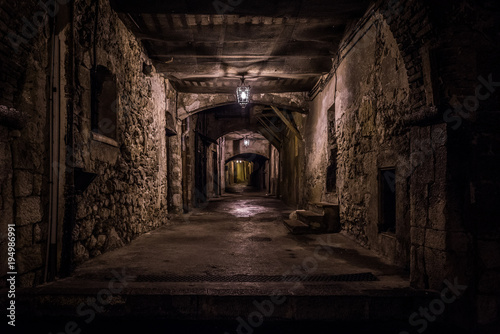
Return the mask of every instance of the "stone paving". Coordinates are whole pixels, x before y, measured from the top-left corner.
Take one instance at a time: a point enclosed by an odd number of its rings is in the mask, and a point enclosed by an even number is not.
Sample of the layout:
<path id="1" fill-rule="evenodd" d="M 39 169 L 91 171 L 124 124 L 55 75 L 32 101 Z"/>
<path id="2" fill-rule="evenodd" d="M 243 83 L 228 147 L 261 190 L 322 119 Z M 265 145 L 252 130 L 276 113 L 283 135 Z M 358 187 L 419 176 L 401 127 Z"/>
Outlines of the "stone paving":
<path id="1" fill-rule="evenodd" d="M 277 199 L 268 197 L 259 193 L 247 193 L 227 195 L 212 201 L 205 207 L 185 216 L 176 219 L 169 225 L 148 233 L 134 240 L 131 244 L 88 261 L 76 270 L 73 280 L 77 278 L 108 276 L 111 270 L 125 270 L 130 276 L 149 275 L 183 276 L 190 275 L 224 276 L 239 275 L 282 275 L 299 272 L 308 275 L 340 275 L 372 272 L 380 281 L 368 283 L 373 286 L 400 288 L 409 286 L 408 279 L 403 271 L 391 265 L 370 251 L 359 246 L 342 234 L 312 235 L 291 235 L 281 222 L 292 210 Z"/>

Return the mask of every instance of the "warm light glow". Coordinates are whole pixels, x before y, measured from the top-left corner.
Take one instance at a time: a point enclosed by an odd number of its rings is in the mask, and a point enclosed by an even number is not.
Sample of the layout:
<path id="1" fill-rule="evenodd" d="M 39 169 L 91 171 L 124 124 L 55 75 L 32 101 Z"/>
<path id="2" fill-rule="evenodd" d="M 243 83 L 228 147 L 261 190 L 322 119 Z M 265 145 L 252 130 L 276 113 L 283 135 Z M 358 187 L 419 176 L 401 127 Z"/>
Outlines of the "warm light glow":
<path id="1" fill-rule="evenodd" d="M 237 100 L 240 105 L 244 108 L 250 101 L 250 88 L 249 86 L 245 86 L 243 78 L 240 86 L 238 86 L 236 90 Z"/>
<path id="2" fill-rule="evenodd" d="M 245 147 L 248 147 L 250 144 L 250 140 L 248 139 L 244 139 L 244 142 L 243 143 Z"/>

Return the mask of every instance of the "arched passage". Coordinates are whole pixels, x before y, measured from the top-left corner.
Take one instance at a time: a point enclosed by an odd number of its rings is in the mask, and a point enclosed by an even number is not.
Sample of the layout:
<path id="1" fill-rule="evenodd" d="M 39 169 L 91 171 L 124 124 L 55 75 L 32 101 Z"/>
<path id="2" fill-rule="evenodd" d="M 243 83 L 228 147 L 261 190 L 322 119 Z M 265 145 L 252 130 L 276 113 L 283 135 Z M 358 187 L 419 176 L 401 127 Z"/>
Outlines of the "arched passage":
<path id="1" fill-rule="evenodd" d="M 242 153 L 233 156 L 225 161 L 225 175 L 226 191 L 232 192 L 238 185 L 248 186 L 257 191 L 265 190 L 269 188 L 269 184 L 266 176 L 269 164 L 269 159 L 262 155 L 255 153 Z"/>
<path id="2" fill-rule="evenodd" d="M 433 35 L 432 37 L 433 26 L 429 8 L 424 1 L 418 0 L 403 1 L 397 0 L 392 0 L 381 3 L 378 11 L 383 18 L 384 23 L 388 25 L 393 36 L 397 42 L 399 51 L 402 57 L 408 78 L 410 90 L 410 109 L 406 118 L 407 123 L 423 122 L 426 119 L 436 117 L 437 109 L 433 107 L 435 103 L 434 99 L 435 95 L 433 81 L 433 63 L 431 46 L 433 42 Z M 409 25 L 405 18 L 412 17 L 413 24 Z"/>
<path id="3" fill-rule="evenodd" d="M 271 184 L 276 183 L 277 175 L 272 166 L 278 164 L 278 156 L 277 149 L 263 136 L 260 133 L 245 129 L 228 133 L 221 137 L 223 144 L 223 150 L 222 163 L 225 172 L 221 181 L 225 184 L 225 189 L 231 191 L 233 190 L 235 184 L 245 184 L 258 191 L 265 191 L 271 194 L 272 190 Z"/>
<path id="4" fill-rule="evenodd" d="M 184 210 L 188 211 L 193 207 L 198 207 L 212 198 L 223 195 L 226 185 L 225 171 L 226 166 L 224 161 L 237 154 L 251 152 L 259 154 L 269 159 L 268 166 L 263 165 L 261 173 L 262 182 L 256 182 L 258 189 L 265 190 L 270 194 L 279 195 L 278 175 L 281 144 L 288 134 L 287 127 L 277 114 L 269 107 L 253 105 L 243 109 L 239 105 L 231 104 L 213 108 L 196 113 L 183 120 L 183 141 L 185 145 L 183 152 L 183 170 L 185 170 L 183 181 L 183 194 Z M 290 111 L 285 111 L 280 114 L 290 123 L 294 123 Z M 250 139 L 248 145 L 244 145 L 244 138 Z"/>

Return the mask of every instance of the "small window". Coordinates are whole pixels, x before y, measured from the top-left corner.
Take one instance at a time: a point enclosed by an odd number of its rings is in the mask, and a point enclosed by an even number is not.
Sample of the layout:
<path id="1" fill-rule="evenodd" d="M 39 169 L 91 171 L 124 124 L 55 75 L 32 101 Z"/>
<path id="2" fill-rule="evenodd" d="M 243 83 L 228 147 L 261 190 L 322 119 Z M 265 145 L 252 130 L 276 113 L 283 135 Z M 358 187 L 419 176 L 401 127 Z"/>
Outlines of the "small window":
<path id="1" fill-rule="evenodd" d="M 380 211 L 379 232 L 382 233 L 382 232 L 395 233 L 396 229 L 396 170 L 393 168 L 386 169 L 381 169 L 379 174 L 380 204 Z"/>
<path id="2" fill-rule="evenodd" d="M 105 66 L 97 66 L 97 69 L 92 72 L 92 94 L 91 109 L 92 107 L 91 119 L 92 131 L 116 140 L 117 138 L 117 93 L 116 78 Z"/>

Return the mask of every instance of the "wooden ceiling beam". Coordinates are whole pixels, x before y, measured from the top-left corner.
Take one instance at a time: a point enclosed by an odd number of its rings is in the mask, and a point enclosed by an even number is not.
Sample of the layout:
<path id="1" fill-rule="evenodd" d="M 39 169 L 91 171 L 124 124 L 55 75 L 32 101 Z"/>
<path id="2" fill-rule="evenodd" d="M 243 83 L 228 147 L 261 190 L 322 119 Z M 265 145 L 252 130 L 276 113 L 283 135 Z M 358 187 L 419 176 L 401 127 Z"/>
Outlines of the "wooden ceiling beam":
<path id="1" fill-rule="evenodd" d="M 291 131 L 291 132 L 295 134 L 299 140 L 303 140 L 303 139 L 300 133 L 293 123 L 292 124 L 288 118 L 276 107 L 275 106 L 271 106 L 271 107 L 274 112 L 282 121 Z"/>

